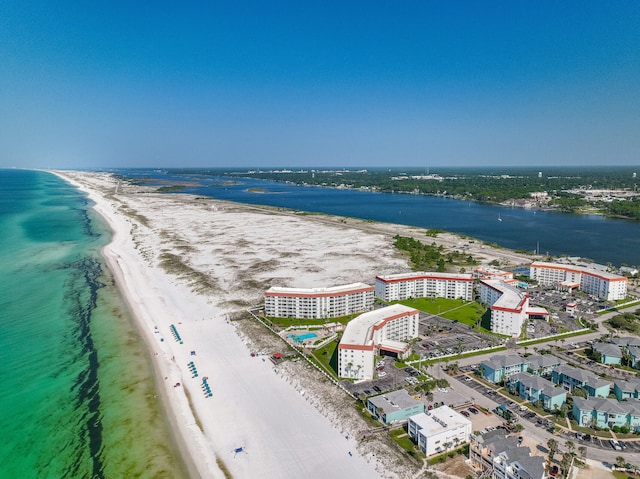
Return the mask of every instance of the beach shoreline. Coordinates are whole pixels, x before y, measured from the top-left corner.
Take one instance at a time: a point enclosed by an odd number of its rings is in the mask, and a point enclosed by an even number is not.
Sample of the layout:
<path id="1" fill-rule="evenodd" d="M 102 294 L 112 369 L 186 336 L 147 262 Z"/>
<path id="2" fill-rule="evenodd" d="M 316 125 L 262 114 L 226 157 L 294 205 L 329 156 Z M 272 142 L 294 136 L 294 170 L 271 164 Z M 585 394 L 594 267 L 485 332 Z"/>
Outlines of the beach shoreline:
<path id="1" fill-rule="evenodd" d="M 330 389 L 319 396 L 299 365 L 274 366 L 265 355 L 249 355 L 251 343 L 228 316 L 260 301 L 268 284 L 315 286 L 371 280 L 375 275 L 407 270 L 406 259 L 396 253 L 381 255 L 377 251 L 390 249 L 392 235 L 388 232 L 370 232 L 332 220 L 286 214 L 214 200 L 203 201 L 188 195 L 156 195 L 152 189 L 128 186 L 105 173 L 65 172 L 55 173 L 86 193 L 114 232 L 111 243 L 102 251 L 128 303 L 151 356 L 176 441 L 192 477 L 306 477 L 339 471 L 352 477 L 406 477 L 406 465 L 394 466 L 397 457 L 383 448 L 357 440 L 358 432 L 368 427 L 349 405 L 351 399 Z M 204 394 L 203 375 L 211 386 L 212 397 Z M 182 270 L 171 270 L 163 261 L 177 261 Z M 338 403 L 328 407 L 327 395 L 338 397 Z M 192 377 L 191 361 L 197 369 L 199 377 Z M 339 412 L 347 406 L 350 410 L 345 416 Z"/>
<path id="2" fill-rule="evenodd" d="M 272 364 L 269 355 L 287 348 L 280 338 L 272 337 L 251 319 L 233 320 L 263 301 L 263 292 L 271 286 L 322 287 L 359 282 L 371 283 L 376 275 L 410 272 L 407 259 L 393 247 L 395 234 L 424 237 L 424 229 L 355 219 L 277 210 L 179 194 L 162 194 L 149 187 L 131 185 L 106 173 L 52 172 L 87 194 L 114 234 L 102 253 L 128 306 L 153 363 L 157 386 L 174 440 L 191 478 L 316 477 L 339 471 L 353 479 L 377 477 L 392 478 L 412 477 L 421 471 L 396 448 L 387 435 L 362 434 L 372 429 L 353 408 L 353 399 L 325 380 L 304 361 Z M 483 264 L 495 263 L 515 265 L 531 259 L 507 249 L 477 244 L 469 252 Z M 449 248 L 456 248 L 461 238 L 448 232 L 428 239 Z M 265 342 L 254 340 L 263 333 Z"/>

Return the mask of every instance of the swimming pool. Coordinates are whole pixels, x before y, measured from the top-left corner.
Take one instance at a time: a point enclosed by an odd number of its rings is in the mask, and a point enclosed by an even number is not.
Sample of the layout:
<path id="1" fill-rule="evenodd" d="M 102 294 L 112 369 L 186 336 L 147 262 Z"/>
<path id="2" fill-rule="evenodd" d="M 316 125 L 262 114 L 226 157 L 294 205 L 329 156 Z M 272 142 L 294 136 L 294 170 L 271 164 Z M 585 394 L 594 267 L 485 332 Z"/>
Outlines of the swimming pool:
<path id="1" fill-rule="evenodd" d="M 293 339 L 294 342 L 302 342 L 308 339 L 314 338 L 317 337 L 317 333 L 309 332 L 311 333 L 301 334 L 300 335 L 290 334 L 289 333 L 288 338 Z"/>

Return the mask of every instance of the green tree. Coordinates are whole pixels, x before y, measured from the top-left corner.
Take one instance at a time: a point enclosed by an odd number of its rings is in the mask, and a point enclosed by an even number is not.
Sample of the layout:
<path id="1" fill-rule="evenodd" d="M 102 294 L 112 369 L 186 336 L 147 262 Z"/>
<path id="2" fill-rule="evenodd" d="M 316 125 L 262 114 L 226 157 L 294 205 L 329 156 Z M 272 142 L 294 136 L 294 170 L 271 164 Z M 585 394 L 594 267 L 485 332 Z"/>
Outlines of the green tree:
<path id="1" fill-rule="evenodd" d="M 547 447 L 549 451 L 548 455 L 550 463 L 551 462 L 552 462 L 556 452 L 558 451 L 558 442 L 554 438 L 550 438 L 547 442 Z"/>

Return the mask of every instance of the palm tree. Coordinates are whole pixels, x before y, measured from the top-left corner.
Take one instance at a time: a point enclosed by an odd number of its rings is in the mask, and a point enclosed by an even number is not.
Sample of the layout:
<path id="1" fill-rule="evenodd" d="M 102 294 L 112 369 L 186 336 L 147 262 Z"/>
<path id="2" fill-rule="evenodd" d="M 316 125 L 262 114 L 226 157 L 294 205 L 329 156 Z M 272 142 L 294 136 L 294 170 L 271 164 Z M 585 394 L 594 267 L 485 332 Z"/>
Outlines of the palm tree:
<path id="1" fill-rule="evenodd" d="M 624 457 L 622 456 L 617 456 L 616 459 L 616 466 L 620 468 L 624 468 L 626 464 L 626 461 Z"/>
<path id="2" fill-rule="evenodd" d="M 575 449 L 575 445 L 573 441 L 572 440 L 568 440 L 565 442 L 565 446 L 569 451 L 572 455 Z"/>
<path id="3" fill-rule="evenodd" d="M 586 459 L 586 455 L 587 449 L 585 446 L 579 446 L 578 448 L 578 452 L 580 456 L 584 459 Z"/>
<path id="4" fill-rule="evenodd" d="M 558 449 L 558 443 L 556 439 L 550 438 L 547 442 L 547 446 L 549 450 L 548 457 L 549 455 L 549 462 L 553 461 L 553 458 Z"/>

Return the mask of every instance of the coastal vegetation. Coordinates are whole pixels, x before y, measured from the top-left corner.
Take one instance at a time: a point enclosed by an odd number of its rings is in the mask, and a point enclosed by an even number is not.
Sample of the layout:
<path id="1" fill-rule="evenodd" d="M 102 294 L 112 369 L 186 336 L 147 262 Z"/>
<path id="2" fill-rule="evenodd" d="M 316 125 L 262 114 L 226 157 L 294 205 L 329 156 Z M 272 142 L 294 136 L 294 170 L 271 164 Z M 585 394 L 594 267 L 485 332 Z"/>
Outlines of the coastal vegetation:
<path id="1" fill-rule="evenodd" d="M 163 186 L 159 187 L 156 191 L 160 193 L 174 193 L 183 191 L 186 187 L 185 185 L 171 185 L 169 186 Z"/>
<path id="2" fill-rule="evenodd" d="M 609 320 L 605 321 L 605 325 L 615 330 L 624 331 L 624 332 L 639 335 L 640 333 L 640 309 L 638 309 L 634 312 L 626 312 L 615 316 Z"/>
<path id="3" fill-rule="evenodd" d="M 394 244 L 396 248 L 408 254 L 411 266 L 414 271 L 431 271 L 444 272 L 456 266 L 461 266 L 461 267 L 477 265 L 478 263 L 472 256 L 456 250 L 450 251 L 446 251 L 442 245 L 436 245 L 435 242 L 427 244 L 413 238 L 396 235 Z"/>

